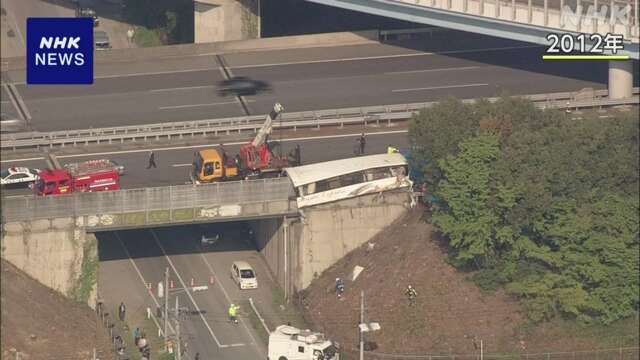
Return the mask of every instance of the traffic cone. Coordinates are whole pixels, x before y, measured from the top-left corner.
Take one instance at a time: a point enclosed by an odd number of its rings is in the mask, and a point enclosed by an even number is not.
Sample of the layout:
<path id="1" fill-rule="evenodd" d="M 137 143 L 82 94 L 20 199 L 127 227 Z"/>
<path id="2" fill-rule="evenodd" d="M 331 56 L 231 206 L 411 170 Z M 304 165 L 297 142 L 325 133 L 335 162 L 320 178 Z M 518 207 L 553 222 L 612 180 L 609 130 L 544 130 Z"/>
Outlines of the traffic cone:
<path id="1" fill-rule="evenodd" d="M 170 288 L 174 288 L 174 284 L 173 280 L 170 280 Z"/>
<path id="2" fill-rule="evenodd" d="M 194 287 L 194 283 L 195 284 L 194 278 L 191 278 L 190 286 L 193 287 Z"/>
<path id="3" fill-rule="evenodd" d="M 214 277 L 215 276 L 211 275 L 209 280 L 209 284 L 213 285 L 214 283 Z"/>

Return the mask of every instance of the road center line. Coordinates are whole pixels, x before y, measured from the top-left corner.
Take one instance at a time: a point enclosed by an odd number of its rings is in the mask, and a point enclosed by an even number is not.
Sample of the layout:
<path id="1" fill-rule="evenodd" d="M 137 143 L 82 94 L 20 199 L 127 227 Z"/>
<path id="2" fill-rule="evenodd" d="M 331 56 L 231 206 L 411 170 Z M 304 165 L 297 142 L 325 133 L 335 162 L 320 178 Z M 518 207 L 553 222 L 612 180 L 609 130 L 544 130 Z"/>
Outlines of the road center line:
<path id="1" fill-rule="evenodd" d="M 246 331 L 249 335 L 253 343 L 257 346 L 259 346 L 259 344 L 256 340 L 251 333 L 251 332 L 245 323 L 242 319 L 243 318 L 238 317 L 238 319 L 245 329 Z M 224 294 L 225 298 L 230 305 L 232 303 L 231 299 L 221 283 L 220 278 L 218 278 L 215 282 Z M 210 275 L 216 276 L 217 277 L 212 267 L 204 255 L 204 254 L 200 253 L 200 255 L 210 272 Z"/>
<path id="2" fill-rule="evenodd" d="M 469 66 L 465 67 L 460 67 L 444 68 L 430 69 L 414 70 L 406 71 L 386 72 L 383 74 L 387 75 L 411 74 L 418 73 L 430 72 L 449 71 L 457 71 L 466 70 L 477 69 L 481 67 L 479 66 Z"/>
<path id="3" fill-rule="evenodd" d="M 126 150 L 106 152 L 92 153 L 61 155 L 57 156 L 58 159 L 66 158 L 87 157 L 124 154 L 143 153 L 148 153 L 150 149 L 140 149 L 138 150 Z M 343 138 L 358 136 L 362 133 L 358 132 L 356 133 L 307 137 L 287 138 L 279 140 L 281 142 L 288 142 L 314 140 L 326 139 Z M 204 148 L 220 146 L 220 143 L 215 143 L 213 144 L 195 145 L 158 148 L 154 148 L 154 152 Z M 365 132 L 366 136 L 386 135 L 403 133 L 407 133 L 409 130 L 391 130 L 393 131 L 371 132 Z M 35 157 L 30 158 L 7 160 L 0 160 L 0 163 L 34 161 L 43 160 L 43 157 Z M 224 144 L 229 146 L 246 144 L 248 141 L 243 141 L 239 142 L 224 142 Z"/>
<path id="4" fill-rule="evenodd" d="M 513 46 L 477 49 L 456 50 L 437 52 L 427 52 L 403 54 L 385 55 L 362 57 L 343 58 L 335 59 L 314 60 L 293 62 L 270 63 L 264 64 L 242 65 L 228 67 L 232 69 L 255 68 L 296 65 L 341 62 L 371 60 L 408 57 L 427 56 L 443 54 L 455 54 L 470 53 L 490 51 L 495 51 L 519 49 L 532 48 L 540 47 L 540 45 L 527 45 L 525 46 Z"/>
<path id="5" fill-rule="evenodd" d="M 158 107 L 159 110 L 168 110 L 177 109 L 188 108 L 197 107 L 216 106 L 234 104 L 238 103 L 236 102 L 238 101 L 229 101 L 227 102 L 208 103 L 202 104 L 196 104 L 182 105 L 172 106 Z"/>
<path id="6" fill-rule="evenodd" d="M 395 89 L 391 91 L 393 92 L 403 92 L 416 91 L 429 90 L 444 89 L 457 88 L 472 87 L 487 86 L 490 84 L 482 83 L 478 83 L 474 84 L 454 85 L 445 86 L 427 87 L 417 88 L 399 89 Z"/>
<path id="7" fill-rule="evenodd" d="M 128 250 L 119 236 L 117 232 L 113 231 L 114 235 L 119 242 L 133 267 L 141 280 L 146 289 L 147 284 L 144 278 L 139 269 L 133 260 Z M 147 289 L 147 293 L 151 298 L 156 305 L 156 307 L 160 307 L 159 303 L 155 297 L 152 292 Z M 152 317 L 158 328 L 161 328 L 160 324 L 158 324 L 155 318 L 152 313 Z M 171 331 L 175 334 L 173 327 L 169 321 L 168 326 Z"/>
<path id="8" fill-rule="evenodd" d="M 166 259 L 176 275 L 180 283 L 184 289 L 187 289 L 188 287 L 180 275 L 170 258 L 166 253 L 157 236 L 154 230 L 150 230 L 150 234 L 151 233 L 156 243 L 161 250 Z M 191 301 L 208 331 L 216 343 L 218 347 L 223 347 L 206 320 L 203 315 L 201 310 L 193 298 L 193 297 L 189 291 L 184 292 Z"/>

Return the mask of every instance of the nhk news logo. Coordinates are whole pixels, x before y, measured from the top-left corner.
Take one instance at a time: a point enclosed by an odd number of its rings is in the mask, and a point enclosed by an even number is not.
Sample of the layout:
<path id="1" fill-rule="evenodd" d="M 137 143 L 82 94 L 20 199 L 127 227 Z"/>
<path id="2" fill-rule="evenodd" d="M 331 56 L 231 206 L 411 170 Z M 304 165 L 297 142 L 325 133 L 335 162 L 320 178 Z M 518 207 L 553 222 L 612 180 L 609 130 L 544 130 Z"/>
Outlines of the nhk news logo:
<path id="1" fill-rule="evenodd" d="M 89 17 L 69 18 L 36 18 L 32 17 L 27 19 L 27 84 L 93 84 L 93 19 Z"/>

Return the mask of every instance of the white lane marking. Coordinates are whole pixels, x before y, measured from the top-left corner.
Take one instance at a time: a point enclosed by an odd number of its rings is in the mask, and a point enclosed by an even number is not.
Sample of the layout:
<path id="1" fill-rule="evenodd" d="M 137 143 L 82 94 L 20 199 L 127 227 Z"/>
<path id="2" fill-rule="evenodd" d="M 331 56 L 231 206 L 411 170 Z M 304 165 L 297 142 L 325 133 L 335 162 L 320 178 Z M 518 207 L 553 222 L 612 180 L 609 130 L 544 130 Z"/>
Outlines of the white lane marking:
<path id="1" fill-rule="evenodd" d="M 417 88 L 399 89 L 395 89 L 391 91 L 393 92 L 401 92 L 418 91 L 429 90 L 444 89 L 457 88 L 472 87 L 487 86 L 490 84 L 482 83 L 478 83 L 474 84 L 454 85 L 445 86 L 427 87 Z"/>
<path id="2" fill-rule="evenodd" d="M 109 75 L 104 75 L 94 76 L 94 79 L 104 79 L 126 77 L 131 77 L 146 76 L 159 75 L 179 73 L 184 73 L 206 71 L 212 71 L 217 69 L 214 67 L 212 68 L 202 68 L 192 69 L 174 70 L 168 71 L 146 72 L 132 73 L 128 73 Z M 26 85 L 26 82 L 14 82 L 15 85 Z"/>
<path id="3" fill-rule="evenodd" d="M 185 167 L 192 166 L 192 164 L 186 163 L 183 163 L 179 164 L 173 164 L 170 166 L 175 167 Z"/>
<path id="4" fill-rule="evenodd" d="M 148 153 L 149 149 L 142 149 L 138 150 L 128 150 L 94 153 L 63 155 L 56 156 L 58 159 L 65 158 L 87 157 L 139 153 Z M 356 133 L 307 137 L 289 138 L 278 140 L 281 142 L 304 141 L 311 140 L 342 138 L 357 136 L 361 135 L 361 131 Z M 163 151 L 168 151 L 189 149 L 213 147 L 220 146 L 220 143 L 215 143 L 213 144 L 169 147 L 161 148 L 154 148 L 154 152 Z M 392 130 L 394 131 L 372 132 L 367 132 L 364 134 L 370 136 L 381 135 L 387 135 L 392 134 L 407 133 L 409 130 Z M 0 160 L 0 163 L 33 161 L 40 160 L 44 160 L 43 156 L 42 157 L 31 158 L 7 160 Z M 247 144 L 246 140 L 241 142 L 224 142 L 224 145 L 228 145 L 230 146 Z"/>
<path id="5" fill-rule="evenodd" d="M 165 88 L 149 90 L 151 92 L 164 92 L 171 91 L 188 90 L 197 89 L 210 88 L 214 88 L 214 86 L 212 85 L 206 85 L 202 86 L 195 86 L 185 87 Z"/>
<path id="6" fill-rule="evenodd" d="M 117 232 L 113 232 L 126 254 L 129 260 L 139 277 L 146 289 L 147 283 L 143 276 L 141 272 L 133 260 L 128 250 L 119 236 Z M 147 293 L 149 294 L 156 306 L 156 307 L 160 307 L 160 304 L 151 291 L 147 289 Z M 169 321 L 168 326 L 171 331 L 175 334 L 173 327 Z M 156 325 L 160 325 L 156 323 Z M 155 322 L 155 316 L 154 319 Z"/>
<path id="7" fill-rule="evenodd" d="M 467 67 L 462 67 L 442 68 L 430 69 L 414 70 L 404 71 L 386 72 L 383 74 L 388 75 L 411 74 L 418 73 L 430 72 L 449 71 L 460 71 L 464 70 L 477 69 L 481 67 L 479 66 L 465 66 Z"/>
<path id="8" fill-rule="evenodd" d="M 210 275 L 216 276 L 218 278 L 215 282 L 221 290 L 223 293 L 226 299 L 229 304 L 233 303 L 230 297 L 222 285 L 219 277 L 217 276 L 212 267 L 204 255 L 204 254 L 200 253 L 201 257 L 206 265 L 210 272 Z M 239 320 L 251 338 L 253 344 L 255 344 L 257 348 L 258 344 L 258 343 L 245 323 L 242 319 L 243 318 L 238 317 Z"/>
<path id="9" fill-rule="evenodd" d="M 238 102 L 236 101 L 229 101 L 225 102 L 210 103 L 200 104 L 194 104 L 184 105 L 170 106 L 158 107 L 159 110 L 166 110 L 179 109 L 196 107 L 217 106 L 224 105 L 235 104 Z"/>
<path id="10" fill-rule="evenodd" d="M 185 293 L 191 301 L 208 331 L 216 343 L 218 347 L 224 347 L 215 335 L 213 331 L 204 317 L 201 310 L 193 298 L 190 292 L 186 291 Z M 150 234 L 151 233 L 156 243 L 159 247 L 176 275 L 179 281 L 183 288 L 188 288 L 170 258 L 166 253 L 163 247 L 160 243 L 158 238 L 154 230 L 150 230 Z"/>
<path id="11" fill-rule="evenodd" d="M 11 15 L 12 20 L 20 38 L 21 42 L 23 46 L 27 46 L 26 45 L 23 34 L 22 33 L 18 24 L 15 19 L 13 12 L 9 12 Z"/>
<path id="12" fill-rule="evenodd" d="M 270 63 L 264 64 L 242 65 L 234 66 L 230 66 L 229 69 L 256 68 L 295 65 L 311 64 L 339 62 L 356 61 L 381 59 L 398 58 L 418 56 L 427 56 L 443 54 L 456 54 L 480 52 L 491 51 L 510 50 L 515 49 L 534 48 L 541 47 L 538 45 L 528 45 L 524 46 L 513 46 L 489 48 L 461 50 L 456 50 L 437 52 L 427 52 L 403 54 L 385 55 L 362 57 L 343 58 L 335 59 L 314 60 L 293 62 Z"/>
<path id="13" fill-rule="evenodd" d="M 438 52 L 429 52 L 404 54 L 384 55 L 364 57 L 340 58 L 336 59 L 314 60 L 293 62 L 241 65 L 228 67 L 229 70 L 234 69 L 269 67 L 293 65 L 313 64 L 339 62 L 369 60 L 420 56 L 424 56 L 468 53 L 520 49 L 541 47 L 538 45 L 528 45 L 526 46 L 514 46 L 478 49 L 462 50 L 457 50 Z M 94 76 L 94 79 L 128 77 L 157 75 L 206 71 L 213 71 L 219 69 L 217 67 L 208 68 L 188 69 L 167 71 L 147 72 Z M 27 82 L 13 82 L 17 85 L 25 85 Z M 202 54 L 198 56 L 219 55 L 214 53 L 209 54 Z"/>

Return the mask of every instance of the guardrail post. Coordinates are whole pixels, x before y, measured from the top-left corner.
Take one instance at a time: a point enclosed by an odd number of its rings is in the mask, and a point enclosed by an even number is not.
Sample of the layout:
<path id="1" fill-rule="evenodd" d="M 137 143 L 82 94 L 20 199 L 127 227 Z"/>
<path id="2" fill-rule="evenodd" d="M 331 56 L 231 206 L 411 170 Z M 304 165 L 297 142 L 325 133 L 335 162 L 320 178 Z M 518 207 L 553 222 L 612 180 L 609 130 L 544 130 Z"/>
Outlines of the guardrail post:
<path id="1" fill-rule="evenodd" d="M 465 14 L 468 10 L 468 0 L 463 0 L 463 11 Z"/>
<path id="2" fill-rule="evenodd" d="M 145 213 L 145 224 L 148 224 L 149 222 L 149 188 L 145 188 L 145 207 L 144 205 Z"/>
<path id="3" fill-rule="evenodd" d="M 613 10 L 615 5 L 615 1 L 613 0 L 611 0 L 610 9 L 610 22 L 609 20 L 610 32 L 614 33 L 615 27 L 614 25 L 616 20 L 615 15 L 615 11 Z M 580 0 L 578 0 L 578 4 L 580 4 Z M 578 27 L 578 31 L 580 30 Z"/>
<path id="4" fill-rule="evenodd" d="M 484 0 L 480 0 L 479 5 L 479 10 L 478 8 L 479 14 L 479 15 L 483 16 L 484 14 Z"/>
<path id="5" fill-rule="evenodd" d="M 500 16 L 500 1 L 498 0 L 495 1 L 495 6 L 494 13 L 496 18 L 499 18 Z"/>
<path id="6" fill-rule="evenodd" d="M 532 21 L 532 0 L 528 0 L 528 23 L 530 24 Z"/>
<path id="7" fill-rule="evenodd" d="M 544 0 L 544 26 L 547 26 L 548 24 L 548 0 Z M 596 0 L 595 0 L 596 2 L 598 1 Z"/>
<path id="8" fill-rule="evenodd" d="M 564 8 L 564 0 L 560 0 L 560 28 L 564 28 L 564 14 L 563 16 Z"/>
<path id="9" fill-rule="evenodd" d="M 170 221 L 173 221 L 173 190 L 172 192 L 173 186 L 169 186 L 169 204 L 170 218 L 169 216 Z"/>

